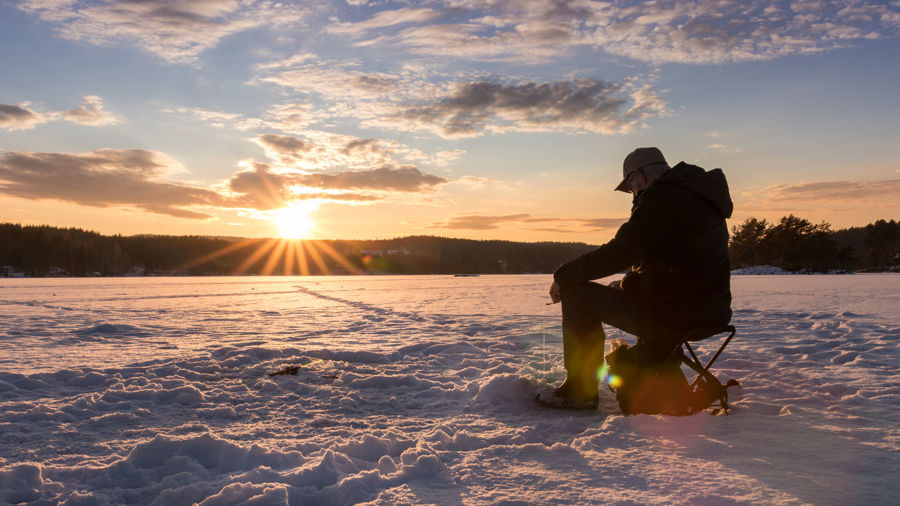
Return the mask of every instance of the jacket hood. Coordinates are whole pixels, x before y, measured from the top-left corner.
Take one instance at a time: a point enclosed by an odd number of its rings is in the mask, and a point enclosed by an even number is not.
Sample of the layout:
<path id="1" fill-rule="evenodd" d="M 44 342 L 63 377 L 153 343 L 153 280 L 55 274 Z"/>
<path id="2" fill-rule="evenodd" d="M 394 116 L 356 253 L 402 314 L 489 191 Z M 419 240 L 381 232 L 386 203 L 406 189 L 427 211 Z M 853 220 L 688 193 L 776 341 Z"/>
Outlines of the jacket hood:
<path id="1" fill-rule="evenodd" d="M 730 218 L 733 211 L 733 206 L 726 178 L 721 169 L 706 171 L 700 167 L 681 162 L 665 173 L 656 181 L 659 183 L 674 184 L 697 194 L 710 203 L 723 218 Z"/>

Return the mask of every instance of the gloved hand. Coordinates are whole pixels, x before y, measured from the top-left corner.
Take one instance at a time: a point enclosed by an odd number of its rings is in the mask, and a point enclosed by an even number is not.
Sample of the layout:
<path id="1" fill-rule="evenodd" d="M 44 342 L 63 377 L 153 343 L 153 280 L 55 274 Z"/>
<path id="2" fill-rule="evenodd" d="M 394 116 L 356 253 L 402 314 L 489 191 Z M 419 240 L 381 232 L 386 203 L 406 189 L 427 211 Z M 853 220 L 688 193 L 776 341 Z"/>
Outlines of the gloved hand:
<path id="1" fill-rule="evenodd" d="M 558 283 L 554 281 L 550 287 L 549 294 L 551 299 L 554 304 L 561 302 L 561 288 Z"/>

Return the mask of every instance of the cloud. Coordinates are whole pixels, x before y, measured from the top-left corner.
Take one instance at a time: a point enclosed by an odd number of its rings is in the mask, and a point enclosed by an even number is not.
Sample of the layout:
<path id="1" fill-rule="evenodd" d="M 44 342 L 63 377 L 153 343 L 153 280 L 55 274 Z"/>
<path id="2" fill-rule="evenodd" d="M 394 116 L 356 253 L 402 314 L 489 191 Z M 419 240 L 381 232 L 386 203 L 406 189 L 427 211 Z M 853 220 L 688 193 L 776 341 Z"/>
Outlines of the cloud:
<path id="1" fill-rule="evenodd" d="M 364 170 L 344 171 L 329 174 L 315 173 L 275 172 L 269 164 L 256 162 L 252 164 L 247 170 L 236 175 L 228 181 L 228 186 L 232 193 L 239 195 L 235 199 L 241 206 L 264 210 L 278 208 L 293 200 L 305 200 L 314 199 L 336 201 L 348 201 L 365 202 L 385 199 L 392 193 L 413 193 L 427 191 L 438 185 L 446 183 L 447 179 L 424 173 L 412 166 L 390 167 L 382 167 Z"/>
<path id="2" fill-rule="evenodd" d="M 242 114 L 218 111 L 212 111 L 198 108 L 180 107 L 165 110 L 165 112 L 181 114 L 196 118 L 209 125 L 218 128 L 232 128 L 240 131 L 270 129 L 288 133 L 305 131 L 309 125 L 315 118 L 311 108 L 308 104 L 288 103 L 273 106 L 259 117 L 246 116 Z"/>
<path id="3" fill-rule="evenodd" d="M 231 192 L 238 194 L 235 201 L 242 207 L 263 210 L 276 209 L 284 206 L 285 202 L 290 200 L 290 187 L 292 183 L 291 176 L 272 172 L 268 164 L 256 162 L 251 164 L 248 170 L 239 173 L 228 180 L 228 187 Z"/>
<path id="4" fill-rule="evenodd" d="M 493 216 L 477 215 L 465 215 L 452 217 L 446 223 L 437 223 L 433 225 L 436 228 L 456 229 L 477 230 L 482 230 L 497 229 L 501 224 L 509 222 L 520 221 L 531 216 L 528 214 L 512 214 L 508 215 Z"/>
<path id="5" fill-rule="evenodd" d="M 8 131 L 24 130 L 33 129 L 35 125 L 43 123 L 47 121 L 45 117 L 38 113 L 28 108 L 30 102 L 25 102 L 17 106 L 5 104 L 0 104 L 0 128 L 4 128 Z"/>
<path id="6" fill-rule="evenodd" d="M 598 47 L 609 53 L 654 63 L 676 62 L 698 64 L 711 64 L 769 59 L 791 54 L 808 54 L 845 47 L 866 39 L 895 37 L 900 20 L 900 5 L 874 1 L 837 2 L 833 1 L 798 1 L 787 4 L 775 4 L 761 0 L 740 1 L 714 0 L 660 0 L 652 2 L 604 2 L 525 0 L 515 2 L 504 0 L 473 2 L 466 0 L 446 0 L 427 9 L 381 10 L 368 19 L 354 23 L 341 23 L 331 28 L 332 33 L 341 33 L 356 39 L 356 45 L 405 47 L 418 54 L 536 63 L 545 62 L 577 47 Z"/>
<path id="7" fill-rule="evenodd" d="M 896 216 L 900 211 L 900 179 L 876 181 L 848 181 L 803 182 L 750 188 L 735 194 L 735 210 L 747 217 L 756 214 L 769 218 L 775 213 L 785 214 L 790 213 L 806 216 L 817 216 L 842 226 L 848 226 L 887 216 Z"/>
<path id="8" fill-rule="evenodd" d="M 398 91 L 401 86 L 400 76 L 381 72 L 368 72 L 355 69 L 354 63 L 340 63 L 304 62 L 297 64 L 292 58 L 280 62 L 273 62 L 257 66 L 257 70 L 263 71 L 263 76 L 251 82 L 268 82 L 308 93 L 314 93 L 330 99 L 365 98 L 377 97 Z"/>
<path id="9" fill-rule="evenodd" d="M 102 149 L 79 154 L 28 152 L 0 152 L 0 193 L 9 196 L 28 199 L 50 199 L 97 207 L 131 206 L 150 212 L 182 218 L 201 219 L 211 216 L 186 209 L 192 206 L 220 206 L 225 204 L 223 197 L 214 191 L 159 180 L 165 173 L 179 168 L 177 162 L 158 152 L 139 149 Z"/>
<path id="10" fill-rule="evenodd" d="M 315 131 L 307 131 L 308 137 L 300 138 L 292 136 L 273 134 L 264 134 L 253 140 L 264 149 L 267 157 L 282 168 L 309 171 L 324 171 L 338 169 L 369 169 L 376 165 L 394 165 L 398 163 L 390 156 L 397 151 L 405 151 L 404 147 L 392 142 L 371 138 L 361 138 Z"/>
<path id="11" fill-rule="evenodd" d="M 504 82 L 482 79 L 466 79 L 447 82 L 445 76 L 410 68 L 396 73 L 369 73 L 357 69 L 354 63 L 312 61 L 305 57 L 298 63 L 288 57 L 282 66 L 275 62 L 256 67 L 263 72 L 252 83 L 269 82 L 310 94 L 312 98 L 325 100 L 330 106 L 317 119 L 343 117 L 370 128 L 385 128 L 406 131 L 428 130 L 446 138 L 478 136 L 485 132 L 527 131 L 532 132 L 561 131 L 571 132 L 624 133 L 641 126 L 646 118 L 667 115 L 667 104 L 652 86 L 655 77 L 651 75 L 617 81 L 588 78 L 543 82 L 508 80 Z"/>
<path id="12" fill-rule="evenodd" d="M 775 201 L 782 200 L 800 201 L 812 200 L 834 202 L 854 202 L 863 203 L 881 199 L 890 199 L 896 202 L 900 202 L 900 179 L 893 180 L 873 181 L 848 181 L 810 182 L 769 186 L 758 191 L 760 195 L 765 195 L 767 199 Z"/>
<path id="13" fill-rule="evenodd" d="M 338 170 L 369 170 L 374 168 L 387 166 L 394 167 L 424 163 L 436 166 L 444 166 L 462 156 L 466 152 L 460 149 L 445 151 L 429 154 L 394 141 L 374 138 L 361 138 L 308 129 L 303 137 L 274 134 L 263 134 L 252 140 L 264 149 L 267 157 L 281 169 L 301 170 L 308 172 L 324 172 Z"/>
<path id="14" fill-rule="evenodd" d="M 130 41 L 169 62 L 178 63 L 193 62 L 201 52 L 216 46 L 226 36 L 263 25 L 295 23 L 302 17 L 296 8 L 264 1 L 212 0 L 177 1 L 161 0 L 105 0 L 100 2 L 27 0 L 20 3 L 21 9 L 55 25 L 58 34 L 67 39 L 80 40 L 99 45 Z"/>
<path id="15" fill-rule="evenodd" d="M 276 160 L 283 164 L 294 164 L 315 148 L 310 142 L 290 136 L 271 134 L 266 134 L 258 137 L 255 141 L 265 150 L 268 157 Z"/>
<path id="16" fill-rule="evenodd" d="M 433 102 L 411 106 L 385 118 L 370 120 L 365 124 L 392 125 L 403 130 L 427 129 L 446 138 L 475 136 L 487 131 L 499 132 L 512 131 L 558 131 L 591 132 L 608 134 L 632 131 L 650 116 L 666 114 L 665 103 L 655 92 L 644 86 L 590 79 L 579 79 L 573 81 L 506 83 L 478 81 L 456 83 L 449 94 Z"/>
<path id="17" fill-rule="evenodd" d="M 744 151 L 742 148 L 720 143 L 716 143 L 705 146 L 706 149 L 718 151 L 725 153 L 736 154 L 741 153 Z"/>
<path id="18" fill-rule="evenodd" d="M 346 34 L 363 34 L 367 31 L 386 28 L 403 24 L 418 23 L 429 22 L 444 15 L 440 12 L 429 8 L 411 8 L 407 7 L 394 10 L 382 11 L 367 20 L 355 23 L 342 23 L 328 27 L 326 31 L 331 33 Z"/>
<path id="19" fill-rule="evenodd" d="M 91 95 L 83 97 L 82 103 L 79 107 L 59 113 L 63 119 L 80 124 L 94 126 L 100 126 L 120 123 L 119 119 L 103 110 L 103 103 L 100 97 Z"/>
<path id="20" fill-rule="evenodd" d="M 0 128 L 5 128 L 10 131 L 32 129 L 35 125 L 56 120 L 65 120 L 89 126 L 101 126 L 119 123 L 119 119 L 113 115 L 103 110 L 102 98 L 91 95 L 83 97 L 81 105 L 71 110 L 45 113 L 41 114 L 28 108 L 30 103 L 26 102 L 18 106 L 12 105 L 0 104 Z"/>
<path id="21" fill-rule="evenodd" d="M 425 173 L 412 166 L 385 166 L 363 170 L 347 170 L 331 173 L 277 172 L 269 164 L 257 162 L 243 162 L 241 171 L 228 179 L 222 191 L 163 180 L 167 174 L 183 170 L 179 163 L 159 152 L 140 149 L 101 149 L 79 154 L 35 152 L 0 152 L 0 195 L 33 200 L 49 199 L 96 207 L 127 206 L 154 213 L 189 219 L 208 219 L 216 209 L 242 209 L 263 210 L 278 209 L 295 200 L 314 200 L 350 203 L 362 203 L 388 199 L 393 196 L 427 192 L 449 180 Z"/>
<path id="22" fill-rule="evenodd" d="M 528 226 L 518 225 L 522 228 L 534 231 L 569 233 L 615 229 L 627 220 L 623 218 L 600 218 L 596 219 L 576 218 L 537 218 L 525 213 L 498 215 L 463 215 L 452 217 L 445 222 L 432 224 L 433 228 L 473 230 L 489 230 L 496 229 L 507 223 L 532 224 L 538 223 L 555 224 L 554 227 L 535 228 Z"/>
<path id="23" fill-rule="evenodd" d="M 400 167 L 383 167 L 374 169 L 357 171 L 346 171 L 333 174 L 308 174 L 296 177 L 296 182 L 302 185 L 330 189 L 361 189 L 400 192 L 416 192 L 449 182 L 449 180 L 438 176 L 424 173 L 412 166 L 402 166 Z"/>

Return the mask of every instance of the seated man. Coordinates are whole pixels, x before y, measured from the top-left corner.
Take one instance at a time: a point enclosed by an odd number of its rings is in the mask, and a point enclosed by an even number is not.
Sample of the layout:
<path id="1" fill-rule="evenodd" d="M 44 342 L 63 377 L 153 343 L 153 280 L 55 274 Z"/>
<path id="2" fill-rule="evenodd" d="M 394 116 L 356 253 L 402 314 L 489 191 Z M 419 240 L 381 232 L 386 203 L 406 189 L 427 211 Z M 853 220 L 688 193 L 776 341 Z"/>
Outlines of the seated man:
<path id="1" fill-rule="evenodd" d="M 601 324 L 606 323 L 638 337 L 638 344 L 653 362 L 665 362 L 688 330 L 703 325 L 727 325 L 731 317 L 730 269 L 726 218 L 730 218 L 733 207 L 725 177 L 720 169 L 708 171 L 682 162 L 671 169 L 658 148 L 637 148 L 625 158 L 623 166 L 624 179 L 615 189 L 634 194 L 631 216 L 618 230 L 614 238 L 598 248 L 564 264 L 555 271 L 550 293 L 553 302 L 562 302 L 564 361 L 567 377 L 545 404 L 568 409 L 591 409 L 597 407 L 598 369 L 603 361 L 605 335 Z M 620 272 L 629 267 L 631 271 L 617 284 L 606 286 L 590 281 Z"/>

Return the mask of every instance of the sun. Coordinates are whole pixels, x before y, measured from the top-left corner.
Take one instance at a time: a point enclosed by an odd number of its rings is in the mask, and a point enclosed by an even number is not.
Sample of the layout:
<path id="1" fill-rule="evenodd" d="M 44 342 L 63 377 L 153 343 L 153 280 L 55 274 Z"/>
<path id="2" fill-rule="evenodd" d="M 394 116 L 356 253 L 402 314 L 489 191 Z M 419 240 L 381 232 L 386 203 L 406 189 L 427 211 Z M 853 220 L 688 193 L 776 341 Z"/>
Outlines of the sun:
<path id="1" fill-rule="evenodd" d="M 315 203 L 307 202 L 295 202 L 287 207 L 276 210 L 272 218 L 278 228 L 279 236 L 285 239 L 299 239 L 308 238 L 313 228 L 313 221 L 311 215 L 318 207 Z"/>

